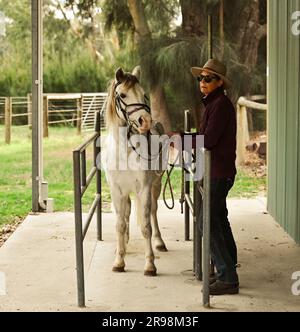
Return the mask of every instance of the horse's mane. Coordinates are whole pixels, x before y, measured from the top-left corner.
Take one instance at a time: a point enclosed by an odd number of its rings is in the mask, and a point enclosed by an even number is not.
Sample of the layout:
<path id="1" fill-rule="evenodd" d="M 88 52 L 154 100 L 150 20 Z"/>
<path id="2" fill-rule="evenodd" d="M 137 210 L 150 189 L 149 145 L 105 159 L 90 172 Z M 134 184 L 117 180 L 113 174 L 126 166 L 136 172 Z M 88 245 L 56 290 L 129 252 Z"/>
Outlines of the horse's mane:
<path id="1" fill-rule="evenodd" d="M 106 124 L 108 129 L 111 125 L 118 123 L 118 117 L 116 112 L 115 97 L 115 90 L 118 84 L 119 84 L 116 80 L 112 80 L 109 85 L 108 90 L 108 97 L 106 111 Z M 125 73 L 120 83 L 123 84 L 125 89 L 130 89 L 134 88 L 137 83 L 139 83 L 137 77 L 129 73 Z"/>

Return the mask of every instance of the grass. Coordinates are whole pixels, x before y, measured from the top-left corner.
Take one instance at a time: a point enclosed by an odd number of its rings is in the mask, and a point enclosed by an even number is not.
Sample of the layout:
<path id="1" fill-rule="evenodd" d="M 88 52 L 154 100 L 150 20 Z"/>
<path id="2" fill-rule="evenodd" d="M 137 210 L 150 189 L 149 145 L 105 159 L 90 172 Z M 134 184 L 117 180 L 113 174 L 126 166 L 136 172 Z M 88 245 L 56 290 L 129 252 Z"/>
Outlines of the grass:
<path id="1" fill-rule="evenodd" d="M 12 138 L 12 142 L 9 146 L 4 143 L 4 127 L 0 125 L 0 167 L 1 171 L 0 176 L 0 225 L 9 224 L 13 223 L 17 220 L 23 219 L 31 210 L 31 139 L 30 132 L 27 128 L 13 127 Z M 55 211 L 73 211 L 73 181 L 72 158 L 72 150 L 84 141 L 84 137 L 76 135 L 76 129 L 63 127 L 49 128 L 49 138 L 44 139 L 44 178 L 49 184 L 49 197 L 54 198 Z M 255 196 L 266 187 L 266 182 L 265 178 L 254 178 L 246 174 L 243 170 L 239 170 L 235 185 L 230 193 L 230 197 L 243 198 L 250 198 Z M 177 170 L 173 172 L 171 180 L 176 200 L 180 198 L 181 192 L 181 172 Z M 95 183 L 92 183 L 91 188 L 86 192 L 83 202 L 85 212 L 89 208 L 94 198 L 95 187 Z M 108 204 L 110 200 L 110 196 L 104 173 L 102 173 L 102 198 L 103 202 Z M 170 197 L 169 190 L 167 190 L 167 198 Z M 88 151 L 89 156 L 92 151 Z"/>

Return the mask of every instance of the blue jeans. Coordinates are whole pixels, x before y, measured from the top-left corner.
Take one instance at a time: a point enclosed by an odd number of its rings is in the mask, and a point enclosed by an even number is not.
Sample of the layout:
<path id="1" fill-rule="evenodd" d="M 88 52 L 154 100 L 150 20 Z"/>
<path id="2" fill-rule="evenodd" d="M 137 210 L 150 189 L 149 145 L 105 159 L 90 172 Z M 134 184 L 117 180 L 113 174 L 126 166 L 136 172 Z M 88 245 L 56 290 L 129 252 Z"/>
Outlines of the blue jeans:
<path id="1" fill-rule="evenodd" d="M 226 178 L 222 179 L 211 179 L 211 207 L 210 211 L 211 215 L 211 252 L 212 260 L 216 267 L 218 280 L 228 283 L 238 283 L 238 276 L 236 272 L 237 258 L 237 249 L 228 218 L 228 212 L 226 202 L 227 195 L 234 183 L 234 178 Z M 203 224 L 203 213 L 202 204 L 200 204 L 200 231 L 202 234 Z"/>

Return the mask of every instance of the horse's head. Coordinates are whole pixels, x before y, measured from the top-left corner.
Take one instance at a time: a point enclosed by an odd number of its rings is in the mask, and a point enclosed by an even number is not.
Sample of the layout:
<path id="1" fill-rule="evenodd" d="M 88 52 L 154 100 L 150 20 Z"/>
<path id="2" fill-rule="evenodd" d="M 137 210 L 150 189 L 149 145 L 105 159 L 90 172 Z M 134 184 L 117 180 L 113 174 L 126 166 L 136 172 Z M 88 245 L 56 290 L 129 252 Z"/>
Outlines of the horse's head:
<path id="1" fill-rule="evenodd" d="M 144 91 L 139 82 L 140 74 L 140 70 L 137 66 L 132 73 L 126 73 L 120 68 L 116 71 L 115 78 L 110 91 L 110 97 L 109 122 L 116 122 L 116 119 L 122 125 L 126 125 L 141 134 L 145 134 L 150 130 L 152 121 L 149 107 L 147 104 L 147 98 Z"/>

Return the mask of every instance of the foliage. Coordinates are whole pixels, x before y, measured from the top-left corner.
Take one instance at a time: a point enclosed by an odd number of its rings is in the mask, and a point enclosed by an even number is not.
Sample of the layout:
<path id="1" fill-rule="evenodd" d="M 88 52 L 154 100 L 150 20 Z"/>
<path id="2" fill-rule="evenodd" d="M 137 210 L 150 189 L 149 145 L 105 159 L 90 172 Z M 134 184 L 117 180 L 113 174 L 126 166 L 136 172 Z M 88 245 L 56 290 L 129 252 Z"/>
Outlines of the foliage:
<path id="1" fill-rule="evenodd" d="M 143 84 L 149 89 L 158 84 L 165 88 L 174 126 L 182 124 L 182 111 L 187 108 L 196 110 L 200 105 L 198 86 L 191 76 L 189 67 L 202 65 L 207 59 L 206 21 L 202 23 L 202 34 L 187 34 L 177 19 L 181 15 L 191 15 L 181 10 L 191 7 L 198 6 L 204 21 L 208 12 L 214 16 L 214 56 L 221 54 L 221 42 L 218 35 L 219 0 L 204 0 L 198 3 L 190 0 L 141 0 L 144 6 L 146 18 L 151 31 L 151 40 L 142 44 L 140 49 L 136 46 L 134 26 L 126 0 L 44 0 L 44 38 L 44 92 L 79 92 L 105 90 L 117 67 L 121 66 L 130 71 L 136 64 L 141 64 L 143 71 Z M 30 0 L 0 0 L 0 10 L 7 16 L 6 36 L 0 38 L 0 95 L 26 95 L 31 89 L 31 43 Z M 251 72 L 251 79 L 249 79 L 249 69 L 241 60 L 235 37 L 240 25 L 240 19 L 232 19 L 232 13 L 236 17 L 241 17 L 244 10 L 251 0 L 225 0 L 225 51 L 224 58 L 228 65 L 230 77 L 234 78 L 234 89 L 229 93 L 234 102 L 240 94 L 246 91 L 252 94 L 265 94 L 266 84 L 265 72 L 266 68 L 266 45 L 264 38 L 260 44 L 258 64 Z M 260 0 L 260 24 L 266 24 L 265 10 L 266 0 Z"/>

